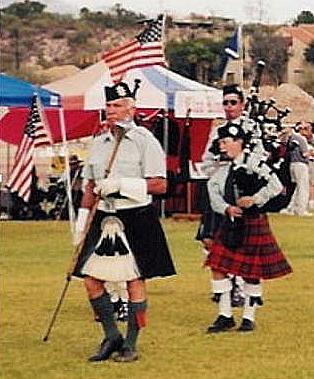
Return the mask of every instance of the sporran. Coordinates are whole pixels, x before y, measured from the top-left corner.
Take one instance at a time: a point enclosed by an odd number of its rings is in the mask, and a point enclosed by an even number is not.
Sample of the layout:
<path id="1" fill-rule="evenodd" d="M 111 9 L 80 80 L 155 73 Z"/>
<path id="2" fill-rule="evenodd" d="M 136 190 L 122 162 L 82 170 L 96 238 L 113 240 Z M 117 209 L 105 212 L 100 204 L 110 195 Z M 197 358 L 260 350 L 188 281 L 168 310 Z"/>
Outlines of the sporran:
<path id="1" fill-rule="evenodd" d="M 93 252 L 85 264 L 82 270 L 83 274 L 105 281 L 128 281 L 136 279 L 140 276 L 139 271 L 125 234 L 124 230 L 124 226 L 121 220 L 116 216 L 109 215 L 102 220 L 101 227 L 102 232 Z"/>

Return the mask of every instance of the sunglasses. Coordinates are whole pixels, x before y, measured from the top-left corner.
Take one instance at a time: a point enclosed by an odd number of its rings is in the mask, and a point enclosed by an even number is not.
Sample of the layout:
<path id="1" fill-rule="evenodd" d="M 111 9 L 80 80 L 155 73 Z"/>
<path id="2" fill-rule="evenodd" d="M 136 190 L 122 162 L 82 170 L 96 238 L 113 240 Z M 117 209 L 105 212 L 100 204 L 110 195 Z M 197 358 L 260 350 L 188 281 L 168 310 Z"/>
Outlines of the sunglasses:
<path id="1" fill-rule="evenodd" d="M 239 103 L 238 102 L 238 101 L 234 99 L 230 99 L 232 100 L 223 100 L 223 106 L 227 106 L 229 104 L 233 106 L 234 106 Z"/>

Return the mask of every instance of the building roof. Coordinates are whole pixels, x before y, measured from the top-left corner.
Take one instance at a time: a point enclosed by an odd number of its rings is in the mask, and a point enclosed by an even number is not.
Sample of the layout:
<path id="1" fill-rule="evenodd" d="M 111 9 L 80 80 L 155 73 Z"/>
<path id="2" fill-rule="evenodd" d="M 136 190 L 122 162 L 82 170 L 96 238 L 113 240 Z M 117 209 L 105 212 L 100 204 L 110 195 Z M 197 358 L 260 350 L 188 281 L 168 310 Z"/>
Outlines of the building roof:
<path id="1" fill-rule="evenodd" d="M 298 86 L 294 84 L 284 83 L 277 88 L 270 86 L 262 86 L 260 90 L 261 98 L 268 99 L 272 97 L 276 100 L 276 106 L 283 109 L 288 106 L 291 110 L 291 112 L 284 120 L 285 123 L 295 123 L 298 121 L 304 120 L 312 122 L 314 121 L 314 98 L 304 91 Z"/>
<path id="2" fill-rule="evenodd" d="M 310 45 L 310 44 L 314 39 L 314 24 L 300 24 L 299 26 L 295 27 L 284 27 L 280 29 L 281 33 L 285 36 L 289 36 L 302 42 L 306 45 Z"/>

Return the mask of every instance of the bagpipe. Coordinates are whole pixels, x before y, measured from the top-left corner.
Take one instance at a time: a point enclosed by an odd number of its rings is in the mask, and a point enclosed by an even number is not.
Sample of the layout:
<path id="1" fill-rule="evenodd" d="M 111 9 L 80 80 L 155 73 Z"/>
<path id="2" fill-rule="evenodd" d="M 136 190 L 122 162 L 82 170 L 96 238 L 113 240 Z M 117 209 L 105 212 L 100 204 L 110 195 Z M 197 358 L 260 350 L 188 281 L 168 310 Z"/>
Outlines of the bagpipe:
<path id="1" fill-rule="evenodd" d="M 259 98 L 259 90 L 262 74 L 266 64 L 262 61 L 258 61 L 255 76 L 244 106 L 243 116 L 241 121 L 244 122 L 249 119 L 253 124 L 253 130 L 249 130 L 248 139 L 254 137 L 254 130 L 259 138 L 260 138 L 265 150 L 270 153 L 272 157 L 277 155 L 278 151 L 278 147 L 284 143 L 282 137 L 284 130 L 282 123 L 284 118 L 292 111 L 288 106 L 282 109 L 276 106 L 276 101 L 273 97 L 268 100 Z M 251 144 L 255 142 L 251 140 Z"/>
<path id="2" fill-rule="evenodd" d="M 292 110 L 288 107 L 282 109 L 277 106 L 274 97 L 267 100 L 258 98 L 259 88 L 265 64 L 262 60 L 257 63 L 256 74 L 250 93 L 247 97 L 244 109 L 244 116 L 252 120 L 259 132 L 260 139 L 267 154 L 266 162 L 277 175 L 284 187 L 282 193 L 272 199 L 260 209 L 260 212 L 277 212 L 288 206 L 295 189 L 295 183 L 292 183 L 290 171 L 290 153 L 296 146 L 289 143 L 289 139 L 286 127 L 282 125 L 284 120 Z M 256 141 L 252 137 L 249 146 L 250 150 L 254 150 Z"/>
<path id="3" fill-rule="evenodd" d="M 243 114 L 238 125 L 246 132 L 245 153 L 256 153 L 261 155 L 261 159 L 267 163 L 280 180 L 284 188 L 280 194 L 272 199 L 259 209 L 259 213 L 268 212 L 278 212 L 282 209 L 288 206 L 295 189 L 295 183 L 292 182 L 290 172 L 290 152 L 294 147 L 289 142 L 286 128 L 283 124 L 284 119 L 292 110 L 287 107 L 281 109 L 276 105 L 276 101 L 273 97 L 267 100 L 259 98 L 259 91 L 262 75 L 265 65 L 264 61 L 258 61 L 253 82 L 245 102 Z M 255 178 L 251 184 L 253 188 L 257 191 L 265 184 L 262 179 Z M 237 178 L 240 182 L 242 178 Z M 249 185 L 247 181 L 245 185 Z"/>

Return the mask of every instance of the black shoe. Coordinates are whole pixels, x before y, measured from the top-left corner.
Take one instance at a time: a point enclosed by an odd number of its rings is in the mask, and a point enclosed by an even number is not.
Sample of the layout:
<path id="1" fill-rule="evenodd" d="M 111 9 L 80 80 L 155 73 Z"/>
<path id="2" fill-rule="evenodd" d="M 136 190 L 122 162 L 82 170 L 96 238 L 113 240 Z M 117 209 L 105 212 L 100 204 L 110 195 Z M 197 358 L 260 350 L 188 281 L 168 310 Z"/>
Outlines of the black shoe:
<path id="1" fill-rule="evenodd" d="M 117 362 L 132 362 L 138 360 L 138 353 L 134 350 L 133 350 L 128 347 L 123 347 L 113 359 Z"/>
<path id="2" fill-rule="evenodd" d="M 120 334 L 119 336 L 113 339 L 104 339 L 100 346 L 100 347 L 97 353 L 89 358 L 88 361 L 92 362 L 103 361 L 109 359 L 112 353 L 120 350 L 123 344 L 123 338 Z"/>
<path id="3" fill-rule="evenodd" d="M 255 328 L 255 324 L 251 320 L 243 318 L 240 326 L 237 330 L 242 332 L 246 332 L 253 331 Z"/>
<path id="4" fill-rule="evenodd" d="M 217 319 L 214 321 L 213 325 L 210 325 L 207 330 L 207 333 L 217 333 L 221 332 L 226 331 L 232 328 L 236 325 L 233 316 L 229 317 L 228 317 L 221 315 L 219 315 Z"/>

